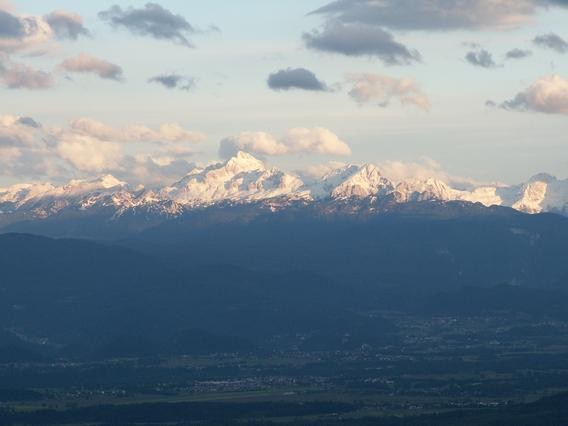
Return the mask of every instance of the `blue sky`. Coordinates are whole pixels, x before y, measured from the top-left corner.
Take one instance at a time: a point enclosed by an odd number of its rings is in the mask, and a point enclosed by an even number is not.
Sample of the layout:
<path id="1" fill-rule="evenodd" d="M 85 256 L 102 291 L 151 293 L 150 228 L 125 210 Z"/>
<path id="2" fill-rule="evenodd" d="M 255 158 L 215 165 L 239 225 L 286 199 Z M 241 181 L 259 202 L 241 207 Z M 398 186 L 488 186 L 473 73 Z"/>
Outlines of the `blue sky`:
<path id="1" fill-rule="evenodd" d="M 190 36 L 195 48 L 132 33 L 123 28 L 114 29 L 96 15 L 116 4 L 124 8 L 144 8 L 145 1 L 99 1 L 95 2 L 19 0 L 8 10 L 16 16 L 41 16 L 60 8 L 80 15 L 92 37 L 55 41 L 53 49 L 40 56 L 30 56 L 28 51 L 9 52 L 10 61 L 51 72 L 64 60 L 85 53 L 120 66 L 125 74 L 122 83 L 87 74 L 58 75 L 53 87 L 44 90 L 2 89 L 2 115 L 30 117 L 46 126 L 65 128 L 73 119 L 88 118 L 115 128 L 136 124 L 157 128 L 163 123 L 177 123 L 186 130 L 205 133 L 207 140 L 191 146 L 193 153 L 183 159 L 189 163 L 217 160 L 220 140 L 249 132 L 265 132 L 279 139 L 291 128 L 326 128 L 351 147 L 351 156 L 319 155 L 298 150 L 285 155 L 265 155 L 268 162 L 291 170 L 330 161 L 383 163 L 393 161 L 424 163 L 426 158 L 437 161 L 450 175 L 465 176 L 480 181 L 518 182 L 542 171 L 568 178 L 568 117 L 564 112 L 514 111 L 485 106 L 488 99 L 498 104 L 513 98 L 540 79 L 555 74 L 568 79 L 568 55 L 535 46 L 532 40 L 539 34 L 555 33 L 568 40 L 568 10 L 558 7 L 540 8 L 524 23 L 507 28 L 458 28 L 447 31 L 387 28 L 398 41 L 419 51 L 423 62 L 409 65 L 389 65 L 373 55 L 350 56 L 307 49 L 301 35 L 321 26 L 329 17 L 306 14 L 330 2 L 325 0 L 278 1 L 262 0 L 157 1 L 164 9 L 180 15 L 203 32 Z M 413 80 L 432 105 L 428 113 L 411 105 L 401 106 L 395 96 L 386 108 L 373 101 L 362 106 L 350 98 L 346 74 L 371 74 Z M 266 82 L 270 73 L 289 68 L 305 68 L 334 89 L 324 93 L 301 90 L 271 91 Z M 80 168 L 78 161 L 41 176 L 44 172 L 0 169 L 0 184 L 42 179 L 63 179 L 113 171 L 113 167 Z M 163 74 L 178 74 L 195 78 L 195 85 L 190 91 L 172 90 L 147 82 L 150 77 Z M 153 140 L 127 144 L 117 139 L 122 155 L 139 156 L 154 152 Z M 493 56 L 496 66 L 488 69 L 471 65 L 464 58 L 469 51 L 488 50 Z M 504 60 L 504 54 L 513 48 L 530 49 L 533 55 L 521 60 Z M 216 25 L 221 31 L 210 31 L 210 25 Z"/>

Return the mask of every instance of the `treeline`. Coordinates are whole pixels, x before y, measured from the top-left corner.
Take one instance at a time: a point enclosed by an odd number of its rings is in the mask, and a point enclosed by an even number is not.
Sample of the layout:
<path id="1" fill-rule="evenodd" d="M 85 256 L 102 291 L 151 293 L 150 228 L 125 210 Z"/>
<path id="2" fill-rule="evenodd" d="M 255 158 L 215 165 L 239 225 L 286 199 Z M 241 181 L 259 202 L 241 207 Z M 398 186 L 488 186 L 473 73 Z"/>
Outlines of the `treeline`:
<path id="1" fill-rule="evenodd" d="M 4 426 L 67 425 L 87 423 L 102 426 L 152 426 L 164 424 L 175 426 L 185 426 L 197 423 L 202 425 L 217 426 L 241 425 L 246 426 L 336 426 L 530 426 L 556 426 L 568 424 L 568 393 L 542 399 L 534 403 L 491 409 L 460 411 L 428 415 L 400 417 L 350 419 L 345 417 L 361 407 L 352 404 L 331 402 L 311 402 L 299 403 L 265 402 L 239 404 L 235 403 L 181 403 L 137 404 L 121 406 L 100 406 L 74 409 L 66 411 L 45 410 L 33 412 L 17 412 L 0 411 L 0 424 Z M 285 417 L 298 419 L 290 422 L 275 421 Z M 304 417 L 321 418 L 320 420 L 309 420 Z"/>
<path id="2" fill-rule="evenodd" d="M 133 424 L 140 425 L 185 423 L 190 422 L 224 423 L 239 419 L 263 419 L 267 418 L 317 416 L 326 415 L 335 413 L 339 414 L 355 411 L 358 407 L 353 404 L 334 402 L 306 402 L 298 403 L 268 402 L 246 403 L 241 404 L 230 403 L 192 402 L 190 403 L 164 403 L 117 405 L 105 405 L 72 409 L 64 411 L 50 410 L 44 410 L 29 412 L 0 411 L 0 425 L 4 426 L 21 425 L 66 425 L 87 423 L 91 424 L 128 425 Z"/>

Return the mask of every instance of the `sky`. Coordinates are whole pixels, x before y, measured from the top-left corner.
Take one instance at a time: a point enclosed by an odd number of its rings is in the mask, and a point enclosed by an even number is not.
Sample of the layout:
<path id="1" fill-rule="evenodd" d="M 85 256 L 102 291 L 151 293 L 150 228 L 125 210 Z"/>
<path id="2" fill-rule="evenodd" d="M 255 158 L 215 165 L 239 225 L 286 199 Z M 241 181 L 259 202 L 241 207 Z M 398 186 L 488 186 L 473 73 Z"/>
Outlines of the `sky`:
<path id="1" fill-rule="evenodd" d="M 568 179 L 568 0 L 207 0 L 131 1 L 22 0 L 0 2 L 0 186 L 31 181 L 61 181 L 111 174 L 135 184 L 160 185 L 178 180 L 194 166 L 222 159 L 242 149 L 286 170 L 317 169 L 316 165 L 370 162 L 408 174 L 434 173 L 481 182 L 518 183 L 541 171 Z"/>

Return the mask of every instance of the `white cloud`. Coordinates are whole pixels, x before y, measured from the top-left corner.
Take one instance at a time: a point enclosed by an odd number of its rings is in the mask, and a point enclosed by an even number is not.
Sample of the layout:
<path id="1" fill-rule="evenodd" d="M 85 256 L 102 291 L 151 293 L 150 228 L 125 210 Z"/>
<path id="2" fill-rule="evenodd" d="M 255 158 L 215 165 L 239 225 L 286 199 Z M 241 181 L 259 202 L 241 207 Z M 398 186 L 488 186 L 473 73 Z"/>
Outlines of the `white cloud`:
<path id="1" fill-rule="evenodd" d="M 54 73 L 35 69 L 25 64 L 12 61 L 11 56 L 16 55 L 39 56 L 55 50 L 57 45 L 56 39 L 66 38 L 75 39 L 80 35 L 87 35 L 88 31 L 83 26 L 81 16 L 71 12 L 59 10 L 45 16 L 46 17 L 19 14 L 9 1 L 0 1 L 0 80 L 8 89 L 21 89 L 38 90 L 50 88 L 54 85 Z M 105 74 L 112 78 L 116 75 L 116 70 L 107 69 Z"/>
<path id="2" fill-rule="evenodd" d="M 568 115 L 568 80 L 556 75 L 552 75 L 541 78 L 525 90 L 516 95 L 513 99 L 505 102 L 501 105 L 504 108 L 510 110 L 539 112 L 549 114 L 559 114 Z"/>
<path id="3" fill-rule="evenodd" d="M 275 156 L 287 154 L 290 150 L 283 143 L 268 133 L 262 132 L 244 132 L 235 137 L 227 138 L 221 141 L 220 154 L 223 157 L 230 157 L 240 150 L 259 154 Z"/>
<path id="4" fill-rule="evenodd" d="M 58 140 L 58 151 L 60 156 L 69 162 L 78 170 L 99 172 L 106 171 L 112 172 L 122 176 L 127 175 L 151 181 L 156 178 L 152 174 L 164 174 L 164 170 L 173 168 L 172 164 L 179 167 L 185 164 L 184 159 L 193 155 L 193 144 L 204 141 L 207 137 L 202 133 L 189 131 L 174 123 L 167 123 L 162 125 L 156 130 L 143 125 L 135 125 L 118 128 L 112 127 L 98 121 L 88 118 L 80 118 L 71 122 L 68 128 L 51 130 Z M 121 155 L 121 143 L 153 143 L 158 144 L 150 154 L 142 154 L 134 157 Z M 132 167 L 137 170 L 134 174 Z"/>
<path id="5" fill-rule="evenodd" d="M 0 51 L 7 53 L 29 52 L 42 54 L 56 46 L 55 39 L 76 39 L 81 35 L 89 35 L 88 31 L 83 25 L 83 18 L 79 15 L 70 11 L 60 10 L 55 11 L 43 17 L 31 15 L 19 14 L 9 1 L 0 1 L 0 26 L 1 30 L 0 45 Z"/>
<path id="6" fill-rule="evenodd" d="M 0 175 L 7 176 L 21 176 L 36 177 L 49 176 L 61 172 L 58 166 L 54 146 L 50 137 L 44 133 L 42 129 L 36 126 L 34 121 L 26 117 L 7 115 L 0 117 Z"/>
<path id="7" fill-rule="evenodd" d="M 436 178 L 446 182 L 450 181 L 449 175 L 444 171 L 439 163 L 429 158 L 425 158 L 418 162 L 387 161 L 380 164 L 380 169 L 382 174 L 389 179 L 396 182 L 402 181 L 408 179 L 416 179 L 420 180 L 430 178 Z"/>
<path id="8" fill-rule="evenodd" d="M 288 131 L 287 135 L 283 138 L 283 143 L 289 147 L 290 152 L 307 152 L 327 155 L 346 156 L 351 155 L 352 152 L 349 146 L 335 134 L 329 130 L 322 128 L 307 129 L 305 128 L 295 128 Z"/>
<path id="9" fill-rule="evenodd" d="M 31 146 L 34 141 L 34 136 L 35 130 L 21 123 L 21 118 L 13 115 L 7 115 L 3 116 L 0 116 L 0 146 L 4 145 L 17 146 Z"/>
<path id="10" fill-rule="evenodd" d="M 48 44 L 53 40 L 54 34 L 50 26 L 42 17 L 32 16 L 19 16 L 0 5 L 0 23 L 3 28 L 3 37 L 0 38 L 0 51 L 11 53 L 28 50 L 46 49 Z"/>
<path id="11" fill-rule="evenodd" d="M 64 134 L 61 138 L 57 146 L 57 151 L 61 157 L 71 163 L 76 169 L 80 171 L 100 173 L 113 170 L 119 168 L 120 161 L 122 156 L 119 144 L 111 142 L 102 141 L 97 139 L 82 135 L 72 134 Z"/>
<path id="12" fill-rule="evenodd" d="M 417 180 L 421 181 L 433 178 L 441 181 L 457 189 L 461 189 L 468 190 L 480 185 L 486 185 L 488 182 L 482 182 L 466 177 L 451 174 L 437 161 L 428 157 L 423 157 L 416 161 L 387 161 L 379 163 L 379 168 L 383 176 L 394 182 L 399 182 L 407 180 Z"/>
<path id="13" fill-rule="evenodd" d="M 326 155 L 346 156 L 351 154 L 351 148 L 331 131 L 324 128 L 316 128 L 312 129 L 302 128 L 292 128 L 283 137 L 278 139 L 268 133 L 262 132 L 245 132 L 235 137 L 228 138 L 221 141 L 220 150 L 221 157 L 229 157 L 233 155 L 238 151 L 245 151 L 256 154 L 274 156 L 301 153 L 308 153 Z"/>
<path id="14" fill-rule="evenodd" d="M 385 107 L 389 105 L 393 99 L 397 99 L 403 106 L 413 105 L 425 111 L 429 111 L 431 106 L 428 98 L 413 79 L 404 78 L 398 79 L 382 75 L 366 73 L 368 74 L 351 74 L 346 77 L 347 82 L 352 86 L 349 94 L 354 100 L 360 104 L 367 104 L 374 103 Z"/>
<path id="15" fill-rule="evenodd" d="M 161 125 L 159 131 L 155 131 L 144 126 L 137 126 L 138 136 L 147 140 L 160 140 L 170 142 L 187 142 L 196 143 L 204 141 L 206 137 L 203 133 L 184 130 L 178 123 L 168 123 Z"/>

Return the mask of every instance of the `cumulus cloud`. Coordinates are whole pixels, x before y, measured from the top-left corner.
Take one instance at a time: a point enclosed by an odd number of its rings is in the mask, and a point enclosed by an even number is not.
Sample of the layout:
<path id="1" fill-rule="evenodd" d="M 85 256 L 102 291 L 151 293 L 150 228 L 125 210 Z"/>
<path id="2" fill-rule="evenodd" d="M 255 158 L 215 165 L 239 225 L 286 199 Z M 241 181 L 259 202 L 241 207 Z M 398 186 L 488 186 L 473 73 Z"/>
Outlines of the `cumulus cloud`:
<path id="1" fill-rule="evenodd" d="M 192 43 L 189 41 L 188 36 L 193 34 L 197 31 L 182 15 L 175 14 L 156 3 L 149 2 L 142 8 L 137 8 L 131 7 L 124 9 L 117 5 L 112 6 L 109 10 L 99 12 L 99 17 L 103 20 L 109 22 L 112 26 L 127 29 L 132 33 L 138 35 L 149 36 L 161 40 L 168 40 L 189 47 L 193 47 Z"/>
<path id="2" fill-rule="evenodd" d="M 32 16 L 19 16 L 15 14 L 10 10 L 0 7 L 0 51 L 7 53 L 11 53 L 31 49 L 44 48 L 53 38 L 53 32 L 51 27 L 42 17 Z"/>
<path id="3" fill-rule="evenodd" d="M 0 116 L 0 145 L 5 146 L 32 146 L 34 139 L 34 132 L 25 122 L 27 118 L 8 115 Z"/>
<path id="4" fill-rule="evenodd" d="M 14 10 L 7 2 L 0 2 L 0 82 L 10 89 L 18 89 L 39 90 L 51 88 L 54 84 L 54 73 L 35 69 L 25 64 L 14 62 L 11 57 L 17 54 L 31 56 L 36 56 L 44 54 L 56 46 L 54 42 L 56 38 L 68 38 L 75 39 L 80 35 L 87 35 L 88 31 L 83 26 L 81 16 L 70 12 L 59 10 L 45 16 L 19 15 Z"/>
<path id="5" fill-rule="evenodd" d="M 398 100 L 403 106 L 412 105 L 417 107 L 425 111 L 429 111 L 431 106 L 428 98 L 413 79 L 397 79 L 383 75 L 373 74 L 350 74 L 345 78 L 351 86 L 349 94 L 360 105 L 373 103 L 385 107 L 389 105 L 394 100 Z"/>
<path id="6" fill-rule="evenodd" d="M 418 161 L 405 162 L 401 161 L 388 161 L 380 163 L 380 169 L 382 174 L 389 179 L 395 182 L 398 182 L 410 179 L 414 179 L 421 180 L 431 178 L 435 178 L 447 182 L 451 180 L 447 173 L 443 169 L 441 165 L 436 161 L 430 158 L 425 157 Z"/>
<path id="7" fill-rule="evenodd" d="M 177 74 L 165 74 L 152 77 L 148 80 L 151 83 L 155 83 L 159 84 L 168 89 L 178 89 L 184 91 L 188 91 L 195 86 L 195 80 L 193 77 L 185 76 Z"/>
<path id="8" fill-rule="evenodd" d="M 290 129 L 282 138 L 277 138 L 265 132 L 245 132 L 235 137 L 228 138 L 221 141 L 219 153 L 224 159 L 232 156 L 239 151 L 244 151 L 256 154 L 272 156 L 276 156 L 300 153 L 308 153 L 325 155 L 344 156 L 350 155 L 351 151 L 350 147 L 332 132 L 324 128 L 316 128 L 312 129 L 302 128 Z"/>
<path id="9" fill-rule="evenodd" d="M 303 34 L 303 40 L 308 48 L 324 52 L 335 53 L 351 56 L 360 56 L 377 57 L 387 64 L 392 65 L 405 65 L 421 61 L 421 57 L 418 51 L 410 49 L 401 43 L 396 41 L 390 33 L 379 27 L 358 23 L 345 23 L 337 21 L 328 22 L 322 29 L 316 29 L 311 32 Z"/>
<path id="10" fill-rule="evenodd" d="M 493 68 L 498 67 L 494 60 L 492 54 L 486 50 L 482 50 L 476 51 L 471 51 L 467 53 L 465 57 L 466 61 L 472 65 L 479 67 L 486 68 Z"/>
<path id="11" fill-rule="evenodd" d="M 311 91 L 328 91 L 329 89 L 325 82 L 319 80 L 313 72 L 303 68 L 287 68 L 269 75 L 267 82 L 269 88 L 276 91 L 286 91 L 296 89 Z"/>
<path id="12" fill-rule="evenodd" d="M 52 12 L 44 17 L 45 20 L 59 39 L 67 39 L 76 40 L 80 36 L 89 36 L 90 32 L 84 27 L 83 18 L 79 15 L 72 12 L 61 10 L 57 10 Z"/>
<path id="13" fill-rule="evenodd" d="M 27 65 L 23 64 L 13 63 L 8 61 L 0 65 L 0 80 L 7 88 L 12 89 L 45 90 L 54 86 L 54 79 L 52 74 L 47 72 L 35 69 Z"/>
<path id="14" fill-rule="evenodd" d="M 221 141 L 219 153 L 221 157 L 226 158 L 232 157 L 239 151 L 247 151 L 247 152 L 273 156 L 282 155 L 289 153 L 289 148 L 283 143 L 270 134 L 263 132 L 244 132 L 235 137 L 227 138 Z"/>
<path id="15" fill-rule="evenodd" d="M 203 133 L 186 130 L 176 123 L 170 123 L 162 124 L 157 130 L 143 125 L 133 125 L 120 128 L 113 127 L 89 118 L 80 118 L 71 122 L 68 129 L 61 129 L 57 131 L 58 139 L 63 140 L 65 136 L 71 137 L 65 152 L 74 166 L 84 171 L 89 165 L 94 170 L 95 164 L 102 165 L 102 159 L 108 160 L 106 170 L 123 178 L 148 183 L 160 181 L 174 171 L 187 165 L 186 158 L 193 156 L 195 152 L 193 146 L 197 143 L 204 141 L 207 137 Z M 132 144 L 149 143 L 153 145 L 150 153 L 133 156 L 121 156 L 118 163 L 113 163 L 109 161 L 115 159 L 116 149 L 122 143 L 128 143 Z M 104 155 L 99 156 L 98 160 L 90 165 L 86 163 L 82 154 L 97 146 L 104 147 Z M 76 159 L 72 161 L 70 155 L 76 154 Z M 97 140 L 101 145 L 96 145 Z"/>
<path id="16" fill-rule="evenodd" d="M 117 81 L 121 81 L 123 78 L 123 71 L 121 67 L 110 62 L 83 53 L 75 57 L 65 60 L 60 65 L 61 68 L 68 72 L 75 73 L 84 73 L 97 75 L 103 79 L 109 79 Z"/>
<path id="17" fill-rule="evenodd" d="M 61 172 L 61 168 L 57 163 L 57 156 L 54 152 L 54 144 L 51 138 L 43 132 L 39 123 L 29 117 L 7 116 L 0 116 L 0 175 L 7 176 L 24 176 L 33 178 L 57 174 Z"/>
<path id="18" fill-rule="evenodd" d="M 559 53 L 563 54 L 568 52 L 568 42 L 556 34 L 552 33 L 548 33 L 550 34 L 540 35 L 534 38 L 533 43 L 538 46 L 543 48 L 547 48 L 555 51 Z"/>
<path id="19" fill-rule="evenodd" d="M 517 48 L 514 48 L 506 53 L 505 55 L 506 59 L 523 59 L 532 55 L 532 52 L 529 50 L 525 50 Z"/>
<path id="20" fill-rule="evenodd" d="M 81 171 L 97 173 L 111 171 L 119 167 L 121 156 L 120 146 L 116 143 L 103 141 L 86 136 L 69 133 L 63 133 L 57 146 L 57 151 L 61 158 L 68 161 L 72 166 Z"/>
<path id="21" fill-rule="evenodd" d="M 0 2 L 0 51 L 9 54 L 25 51 L 35 54 L 43 54 L 50 50 L 55 44 L 54 39 L 76 39 L 81 35 L 86 36 L 90 34 L 84 26 L 82 17 L 72 12 L 62 10 L 58 10 L 44 16 L 20 15 L 4 2 Z"/>
<path id="22" fill-rule="evenodd" d="M 71 171 L 93 173 L 112 170 L 118 167 L 121 159 L 121 149 L 118 143 L 106 141 L 76 132 L 68 128 L 64 129 L 47 127 L 41 125 L 31 117 L 21 117 L 5 116 L 3 120 L 4 127 L 0 134 L 16 136 L 17 143 L 12 145 L 19 150 L 19 162 L 16 166 L 11 168 L 12 173 L 16 173 L 26 176 L 53 176 L 58 177 Z"/>
<path id="23" fill-rule="evenodd" d="M 516 95 L 513 99 L 502 103 L 502 108 L 509 110 L 539 112 L 549 114 L 559 114 L 568 115 L 568 80 L 556 75 L 552 75 L 541 78 L 525 90 Z"/>

